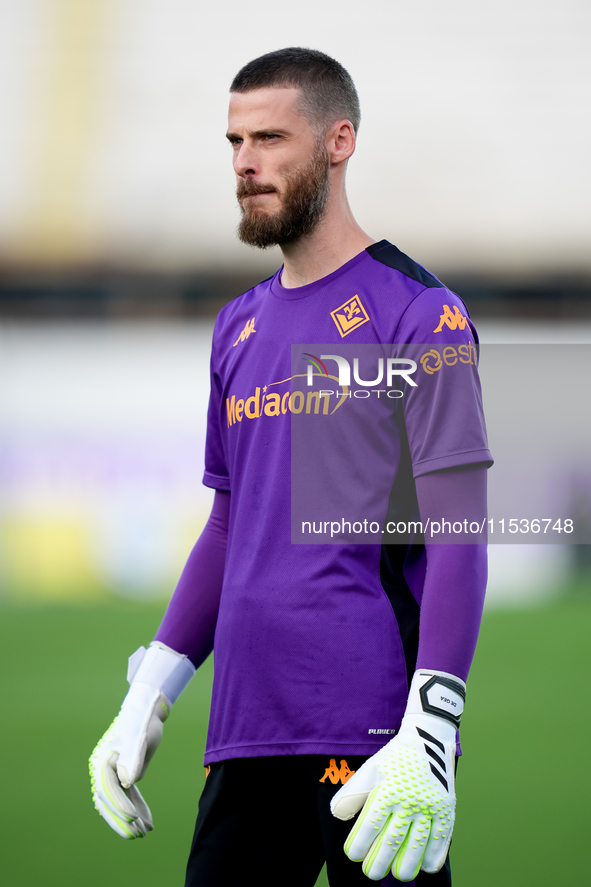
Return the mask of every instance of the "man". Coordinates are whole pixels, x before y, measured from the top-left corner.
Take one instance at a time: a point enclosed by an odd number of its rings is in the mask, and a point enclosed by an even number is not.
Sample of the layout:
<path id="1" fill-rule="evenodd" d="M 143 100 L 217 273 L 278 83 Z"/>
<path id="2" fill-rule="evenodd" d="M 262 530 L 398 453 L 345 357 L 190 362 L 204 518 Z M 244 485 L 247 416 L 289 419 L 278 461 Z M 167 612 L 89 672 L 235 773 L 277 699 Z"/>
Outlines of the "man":
<path id="1" fill-rule="evenodd" d="M 139 837 L 152 827 L 151 815 L 136 786 L 157 746 L 170 708 L 196 669 L 215 648 L 215 675 L 205 763 L 208 771 L 187 870 L 187 885 L 278 884 L 313 885 L 325 860 L 331 886 L 366 884 L 368 879 L 448 886 L 452 882 L 447 854 L 453 826 L 456 735 L 465 697 L 465 682 L 476 643 L 486 581 L 485 545 L 442 545 L 403 534 L 403 544 L 290 544 L 291 417 L 343 423 L 356 401 L 348 379 L 327 372 L 327 359 L 342 360 L 340 354 L 303 355 L 338 385 L 308 397 L 291 386 L 299 375 L 313 385 L 316 373 L 292 373 L 290 346 L 313 341 L 386 349 L 388 371 L 401 377 L 401 388 L 375 389 L 377 409 L 389 408 L 375 424 L 389 436 L 385 448 L 368 438 L 370 472 L 388 479 L 382 518 L 395 534 L 418 509 L 424 525 L 443 516 L 461 528 L 452 541 L 473 542 L 465 527 L 485 516 L 487 447 L 476 367 L 475 333 L 461 299 L 387 241 L 376 242 L 356 224 L 345 194 L 345 173 L 359 125 L 359 104 L 351 77 L 336 61 L 317 51 L 293 48 L 268 54 L 246 65 L 232 82 L 228 128 L 242 216 L 238 233 L 242 241 L 257 247 L 280 245 L 285 263 L 276 274 L 223 308 L 214 333 L 204 482 L 217 490 L 211 517 L 190 557 L 153 644 L 130 657 L 130 690 L 119 715 L 93 753 L 90 766 L 96 807 L 122 837 Z M 420 342 L 421 359 L 391 357 L 389 349 Z M 334 394 L 338 407 L 318 409 Z M 420 385 L 411 377 L 422 366 Z"/>

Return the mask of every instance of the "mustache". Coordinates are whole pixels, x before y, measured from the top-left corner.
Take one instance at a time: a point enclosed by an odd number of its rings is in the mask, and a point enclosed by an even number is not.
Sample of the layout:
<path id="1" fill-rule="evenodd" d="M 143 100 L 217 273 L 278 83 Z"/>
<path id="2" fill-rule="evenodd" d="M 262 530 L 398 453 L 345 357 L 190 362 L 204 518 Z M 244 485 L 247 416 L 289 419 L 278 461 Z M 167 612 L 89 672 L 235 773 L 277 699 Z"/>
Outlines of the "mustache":
<path id="1" fill-rule="evenodd" d="M 242 179 L 238 181 L 236 193 L 238 200 L 248 196 L 251 196 L 266 193 L 276 192 L 277 189 L 272 186 L 255 182 L 250 179 L 242 180 Z"/>

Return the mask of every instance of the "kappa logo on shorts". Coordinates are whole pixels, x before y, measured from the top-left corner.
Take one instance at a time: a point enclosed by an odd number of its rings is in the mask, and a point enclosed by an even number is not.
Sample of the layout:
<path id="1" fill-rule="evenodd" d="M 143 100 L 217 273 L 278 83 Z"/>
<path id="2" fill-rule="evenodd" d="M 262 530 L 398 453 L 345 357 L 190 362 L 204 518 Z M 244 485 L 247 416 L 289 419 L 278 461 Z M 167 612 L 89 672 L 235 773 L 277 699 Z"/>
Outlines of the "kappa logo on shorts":
<path id="1" fill-rule="evenodd" d="M 355 772 L 350 769 L 345 759 L 340 760 L 340 768 L 337 768 L 335 759 L 331 758 L 328 766 L 325 771 L 324 775 L 320 778 L 320 782 L 325 783 L 327 777 L 334 786 L 340 782 L 344 785 Z"/>
<path id="2" fill-rule="evenodd" d="M 256 332 L 256 329 L 254 327 L 255 321 L 255 317 L 252 317 L 246 324 L 236 341 L 234 342 L 233 347 L 236 347 L 240 342 L 244 342 L 251 334 Z"/>
<path id="3" fill-rule="evenodd" d="M 459 329 L 463 331 L 468 324 L 468 318 L 461 314 L 458 307 L 454 305 L 453 312 L 452 312 L 447 304 L 443 304 L 443 314 L 440 315 L 440 322 L 438 327 L 432 332 L 437 333 L 442 331 L 444 324 L 448 326 L 449 329 L 454 330 Z"/>
<path id="4" fill-rule="evenodd" d="M 369 317 L 358 295 L 355 295 L 338 308 L 331 312 L 331 316 L 341 336 L 344 337 L 369 320 Z"/>

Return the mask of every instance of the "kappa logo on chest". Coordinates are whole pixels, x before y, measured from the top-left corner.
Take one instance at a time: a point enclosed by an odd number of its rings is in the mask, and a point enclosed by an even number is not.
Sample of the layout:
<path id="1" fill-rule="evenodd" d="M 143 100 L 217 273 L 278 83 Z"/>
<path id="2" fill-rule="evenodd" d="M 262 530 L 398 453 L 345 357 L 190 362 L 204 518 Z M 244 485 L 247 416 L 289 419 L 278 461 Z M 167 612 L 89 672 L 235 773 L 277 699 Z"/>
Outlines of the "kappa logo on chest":
<path id="1" fill-rule="evenodd" d="M 233 344 L 233 347 L 235 347 L 241 342 L 246 341 L 252 333 L 256 333 L 255 325 L 255 317 L 252 317 L 245 325 L 239 335 L 237 339 Z"/>

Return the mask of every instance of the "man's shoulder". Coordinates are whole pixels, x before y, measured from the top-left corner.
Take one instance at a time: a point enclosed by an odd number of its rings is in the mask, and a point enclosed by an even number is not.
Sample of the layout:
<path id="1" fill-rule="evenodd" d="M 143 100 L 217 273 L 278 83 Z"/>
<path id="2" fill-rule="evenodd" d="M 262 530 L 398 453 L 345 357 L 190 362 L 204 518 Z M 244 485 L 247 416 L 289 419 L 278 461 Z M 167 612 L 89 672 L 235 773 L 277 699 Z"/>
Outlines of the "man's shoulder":
<path id="1" fill-rule="evenodd" d="M 467 306 L 461 298 L 444 284 L 439 278 L 386 239 L 367 247 L 367 252 L 382 270 L 376 277 L 382 284 L 377 290 L 380 301 L 384 298 L 384 282 L 386 291 L 395 300 L 398 316 L 395 337 L 398 341 L 428 342 L 447 339 L 451 336 L 453 340 L 462 335 L 477 339 Z"/>
<path id="2" fill-rule="evenodd" d="M 443 283 L 434 275 L 425 268 L 387 240 L 382 240 L 367 247 L 366 251 L 374 260 L 395 271 L 424 288 L 445 288 Z"/>
<path id="3" fill-rule="evenodd" d="M 218 337 L 224 329 L 228 329 L 229 326 L 233 327 L 237 321 L 243 316 L 250 315 L 268 291 L 275 274 L 273 274 L 242 293 L 236 296 L 219 311 L 216 321 L 215 328 L 215 333 Z"/>

